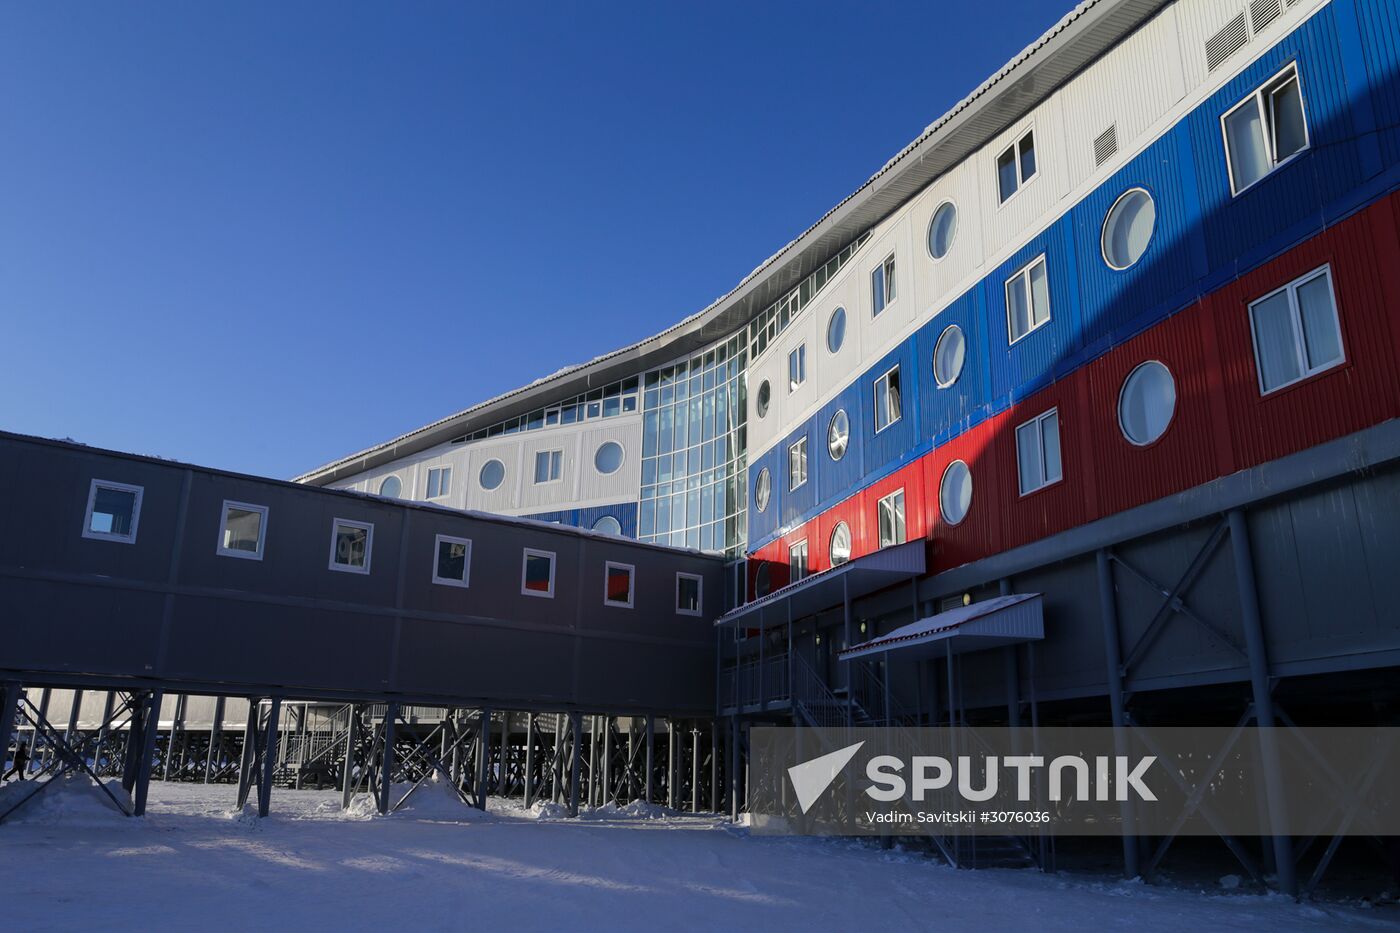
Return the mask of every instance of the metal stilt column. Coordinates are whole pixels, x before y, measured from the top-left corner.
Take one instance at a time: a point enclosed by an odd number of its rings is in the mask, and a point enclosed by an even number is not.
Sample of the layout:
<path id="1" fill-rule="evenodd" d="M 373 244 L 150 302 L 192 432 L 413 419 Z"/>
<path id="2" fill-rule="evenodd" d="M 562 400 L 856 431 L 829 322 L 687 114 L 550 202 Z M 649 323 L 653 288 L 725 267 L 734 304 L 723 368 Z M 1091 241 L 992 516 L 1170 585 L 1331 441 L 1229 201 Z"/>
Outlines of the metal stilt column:
<path id="1" fill-rule="evenodd" d="M 711 721 L 710 738 L 710 812 L 718 814 L 720 806 L 720 778 L 719 761 L 720 755 L 719 720 L 716 718 Z"/>
<path id="2" fill-rule="evenodd" d="M 692 743 L 691 762 L 691 797 L 690 806 L 691 812 L 699 812 L 699 786 L 700 764 L 700 735 L 698 724 L 692 723 L 691 734 Z"/>
<path id="3" fill-rule="evenodd" d="M 1112 568 L 1108 551 L 1101 549 L 1097 553 L 1097 569 L 1102 623 L 1103 627 L 1108 688 L 1114 734 L 1115 753 L 1118 757 L 1127 755 L 1126 715 L 1123 692 L 1121 650 L 1117 607 Z M 1132 795 L 1125 795 L 1120 810 L 1122 821 L 1122 840 L 1125 878 L 1137 878 L 1140 874 Z"/>
<path id="4" fill-rule="evenodd" d="M 667 748 L 668 756 L 667 767 L 667 806 L 673 809 L 678 809 L 680 802 L 678 797 L 679 787 L 678 739 L 675 718 L 668 718 L 667 722 L 668 736 Z"/>
<path id="5" fill-rule="evenodd" d="M 206 757 L 203 783 L 208 785 L 211 781 L 214 764 L 222 738 L 222 732 L 226 706 L 226 699 L 221 696 L 216 699 L 215 709 Z"/>
<path id="6" fill-rule="evenodd" d="M 383 744 L 380 771 L 380 780 L 377 789 L 376 805 L 380 815 L 385 815 L 389 812 L 393 775 L 395 764 L 395 737 L 398 714 L 398 703 L 391 702 L 386 705 L 383 726 Z"/>
<path id="7" fill-rule="evenodd" d="M 22 691 L 22 685 L 14 681 L 9 681 L 0 686 L 0 769 L 5 769 L 11 738 L 14 728 L 18 704 Z"/>
<path id="8" fill-rule="evenodd" d="M 145 813 L 154 752 L 158 729 L 159 714 L 163 699 L 163 691 L 158 689 L 151 692 L 146 705 L 146 719 L 139 748 L 133 797 L 133 816 L 141 816 Z"/>
<path id="9" fill-rule="evenodd" d="M 589 806 L 599 806 L 598 795 L 600 790 L 597 779 L 598 769 L 598 717 L 594 715 L 589 715 L 589 734 L 587 799 Z"/>
<path id="10" fill-rule="evenodd" d="M 97 740 L 93 752 L 94 771 L 99 774 L 103 774 L 102 757 L 103 750 L 106 746 L 109 735 L 111 722 L 117 694 L 109 689 L 106 693 L 101 723 L 98 732 Z"/>
<path id="11" fill-rule="evenodd" d="M 739 721 L 737 717 L 730 717 L 730 750 L 726 763 L 726 770 L 731 820 L 737 822 L 740 808 L 739 795 Z"/>
<path id="12" fill-rule="evenodd" d="M 569 783 L 568 798 L 568 804 L 570 815 L 576 817 L 579 812 L 579 799 L 581 756 L 581 739 L 582 733 L 581 714 L 577 712 L 571 712 L 569 716 L 571 736 Z"/>
<path id="13" fill-rule="evenodd" d="M 487 801 L 487 782 L 490 774 L 491 710 L 488 706 L 480 709 L 480 724 L 477 737 L 478 746 L 476 782 L 476 809 L 486 811 Z"/>
<path id="14" fill-rule="evenodd" d="M 254 769 L 257 758 L 258 730 L 261 700 L 257 697 L 251 697 L 247 699 L 248 707 L 245 719 L 245 725 L 237 791 L 237 805 L 240 809 L 245 806 L 254 780 Z M 131 727 L 135 728 L 137 718 L 134 713 Z"/>
<path id="15" fill-rule="evenodd" d="M 1242 509 L 1234 509 L 1228 515 L 1232 552 L 1235 565 L 1242 620 L 1250 666 L 1252 689 L 1264 768 L 1264 789 L 1268 808 L 1273 851 L 1279 889 L 1292 896 L 1297 893 L 1296 870 L 1291 837 L 1287 832 L 1286 806 L 1282 781 L 1281 764 L 1275 731 L 1275 720 L 1261 610 L 1259 605 L 1247 519 Z"/>
<path id="16" fill-rule="evenodd" d="M 612 758 L 613 754 L 612 735 L 612 717 L 608 716 L 604 718 L 603 729 L 603 770 L 602 774 L 603 786 L 603 804 L 615 802 L 615 796 L 613 792 L 613 779 Z"/>
<path id="17" fill-rule="evenodd" d="M 653 803 L 654 793 L 655 744 L 654 719 L 652 715 L 648 714 L 645 719 L 645 759 L 646 769 L 644 793 L 644 799 L 647 804 Z"/>
<path id="18" fill-rule="evenodd" d="M 355 753 L 359 738 L 358 733 L 360 725 L 360 707 L 352 704 L 349 708 L 349 720 L 347 725 L 342 776 L 342 809 L 349 809 L 357 783 L 355 771 L 356 766 Z"/>
<path id="19" fill-rule="evenodd" d="M 532 807 L 534 795 L 534 755 L 536 715 L 533 711 L 526 715 L 526 727 L 524 771 L 524 806 L 527 811 Z"/>
<path id="20" fill-rule="evenodd" d="M 270 798 L 274 775 L 277 765 L 277 752 L 279 721 L 282 702 L 280 697 L 274 697 L 271 701 L 264 743 L 262 767 L 258 792 L 258 817 L 267 817 L 270 807 Z"/>

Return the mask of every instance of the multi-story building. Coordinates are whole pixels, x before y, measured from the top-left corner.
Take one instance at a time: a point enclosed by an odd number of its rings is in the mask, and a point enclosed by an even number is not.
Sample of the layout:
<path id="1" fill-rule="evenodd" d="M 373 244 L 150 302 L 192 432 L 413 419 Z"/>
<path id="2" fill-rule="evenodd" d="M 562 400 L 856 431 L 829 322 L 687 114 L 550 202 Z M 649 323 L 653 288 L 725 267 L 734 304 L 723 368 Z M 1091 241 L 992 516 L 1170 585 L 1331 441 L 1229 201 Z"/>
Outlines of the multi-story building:
<path id="1" fill-rule="evenodd" d="M 733 720 L 803 714 L 800 684 L 814 677 L 856 707 L 860 669 L 885 680 L 885 717 L 892 695 L 926 721 L 997 717 L 1018 722 L 1027 704 L 1124 722 L 1129 696 L 1141 715 L 1185 721 L 1247 706 L 1268 722 L 1272 703 L 1371 710 L 1394 705 L 1400 534 L 1400 64 L 1400 8 L 1388 0 L 1086 0 L 722 299 L 656 336 L 311 472 L 303 481 L 549 519 L 731 555 L 736 572 L 722 649 L 719 712 Z M 999 593 L 1039 594 L 1038 633 L 981 653 L 947 636 Z M 894 630 L 912 652 L 868 652 Z"/>

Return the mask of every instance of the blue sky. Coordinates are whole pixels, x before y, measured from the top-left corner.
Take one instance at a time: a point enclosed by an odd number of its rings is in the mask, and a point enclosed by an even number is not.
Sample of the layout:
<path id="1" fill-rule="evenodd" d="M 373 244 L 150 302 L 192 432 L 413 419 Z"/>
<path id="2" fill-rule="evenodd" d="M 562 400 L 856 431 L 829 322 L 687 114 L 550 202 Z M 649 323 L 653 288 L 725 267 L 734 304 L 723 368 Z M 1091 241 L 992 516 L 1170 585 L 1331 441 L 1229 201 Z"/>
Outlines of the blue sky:
<path id="1" fill-rule="evenodd" d="M 918 132 L 1055 21 L 1070 4 L 1030 0 L 959 3 L 397 3 L 299 2 L 7 3 L 0 16 L 0 428 L 284 478 L 396 435 L 562 367 L 650 335 L 705 306 L 860 184 Z"/>

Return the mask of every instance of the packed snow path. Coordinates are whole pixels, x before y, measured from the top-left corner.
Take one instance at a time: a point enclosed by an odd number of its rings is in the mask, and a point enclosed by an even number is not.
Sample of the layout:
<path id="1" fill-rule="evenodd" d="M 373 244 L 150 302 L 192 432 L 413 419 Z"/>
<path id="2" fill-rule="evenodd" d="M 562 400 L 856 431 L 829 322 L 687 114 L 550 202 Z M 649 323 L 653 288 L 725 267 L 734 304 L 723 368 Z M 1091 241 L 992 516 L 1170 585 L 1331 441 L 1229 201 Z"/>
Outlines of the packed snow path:
<path id="1" fill-rule="evenodd" d="M 566 820 L 552 806 L 532 814 L 504 801 L 483 816 L 444 793 L 426 792 L 408 810 L 380 819 L 362 805 L 343 815 L 336 793 L 278 791 L 268 820 L 231 812 L 233 788 L 152 784 L 149 816 L 127 820 L 107 811 L 91 785 L 76 787 L 0 826 L 0 897 L 7 929 L 31 931 L 112 929 L 495 930 L 989 930 L 1009 929 L 1260 930 L 1397 929 L 1394 911 L 1299 905 L 1283 897 L 1226 896 L 1044 875 L 1031 871 L 955 872 L 922 857 L 890 853 L 846 841 L 751 837 L 715 818 L 659 815 L 655 808 L 633 807 Z"/>

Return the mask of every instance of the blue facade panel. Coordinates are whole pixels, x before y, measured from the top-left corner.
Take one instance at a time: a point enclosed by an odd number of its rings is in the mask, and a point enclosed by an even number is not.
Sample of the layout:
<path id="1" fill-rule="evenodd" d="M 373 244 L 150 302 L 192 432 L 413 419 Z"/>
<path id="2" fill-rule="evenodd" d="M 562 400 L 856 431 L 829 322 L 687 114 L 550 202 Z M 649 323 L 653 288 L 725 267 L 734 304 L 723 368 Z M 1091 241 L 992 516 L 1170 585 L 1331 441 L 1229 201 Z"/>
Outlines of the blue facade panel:
<path id="1" fill-rule="evenodd" d="M 1356 104 L 1369 103 L 1372 123 L 1377 127 L 1381 159 L 1384 165 L 1393 165 L 1400 162 L 1400 7 L 1392 0 L 1335 0 L 1334 5 L 1339 21 L 1339 32 L 1343 26 L 1339 17 L 1350 15 L 1356 17 L 1368 88 L 1353 90 Z"/>
<path id="2" fill-rule="evenodd" d="M 817 465 L 818 453 L 824 451 L 824 442 L 816 430 L 816 418 L 809 418 L 800 429 L 789 434 L 780 448 L 779 470 L 774 472 L 775 485 L 781 484 L 783 495 L 780 516 L 784 527 L 799 520 L 800 516 L 815 506 L 817 484 L 812 472 Z M 807 480 L 795 490 L 790 490 L 789 452 L 792 445 L 798 443 L 805 436 L 807 440 Z"/>
<path id="3" fill-rule="evenodd" d="M 957 300 L 915 333 L 915 358 L 920 371 L 918 380 L 920 395 L 920 437 L 932 439 L 936 443 L 966 430 L 982 418 L 982 409 L 990 399 L 989 341 L 981 289 L 974 289 Z M 935 348 L 942 334 L 954 324 L 962 330 L 967 345 L 962 371 L 950 386 L 940 389 L 932 369 Z M 852 488 L 849 480 L 844 488 Z"/>
<path id="4" fill-rule="evenodd" d="M 638 531 L 638 505 L 635 501 L 611 505 L 537 513 L 523 516 L 534 520 L 590 529 L 605 516 L 610 516 L 616 519 L 621 527 L 621 533 L 627 537 L 636 538 Z"/>
<path id="5" fill-rule="evenodd" d="M 751 547 L 752 542 L 769 538 L 777 531 L 782 508 L 783 484 L 779 458 L 787 449 L 782 443 L 750 462 L 747 476 L 748 490 L 748 536 Z M 759 477 L 765 468 L 769 470 L 771 481 L 771 495 L 766 510 L 758 510 L 755 492 Z"/>
<path id="6" fill-rule="evenodd" d="M 813 458 L 815 462 L 816 496 L 819 502 L 827 502 L 845 495 L 858 486 L 868 471 L 863 458 L 865 448 L 858 440 L 870 431 L 860 401 L 860 383 L 848 387 L 821 409 L 815 417 L 817 453 Z M 849 435 L 846 453 L 840 461 L 832 461 L 827 444 L 827 433 L 832 419 L 838 410 L 845 410 L 849 425 Z"/>
<path id="7" fill-rule="evenodd" d="M 910 337 L 864 372 L 858 383 L 863 429 L 859 435 L 852 431 L 851 444 L 863 446 L 863 463 L 866 474 L 884 472 L 884 467 L 897 462 L 915 447 L 919 440 L 919 383 L 924 373 L 916 363 L 914 353 L 914 338 Z M 875 433 L 875 382 L 897 365 L 899 369 L 900 387 L 900 419 Z"/>
<path id="8" fill-rule="evenodd" d="M 1081 344 L 1079 322 L 1077 280 L 1069 216 L 1059 220 L 1006 261 L 983 282 L 993 398 L 1015 401 L 1032 394 L 1052 382 L 1056 375 L 1068 370 L 1076 361 Z M 1042 254 L 1046 258 L 1051 319 L 1013 344 L 1009 344 L 1006 281 Z"/>

